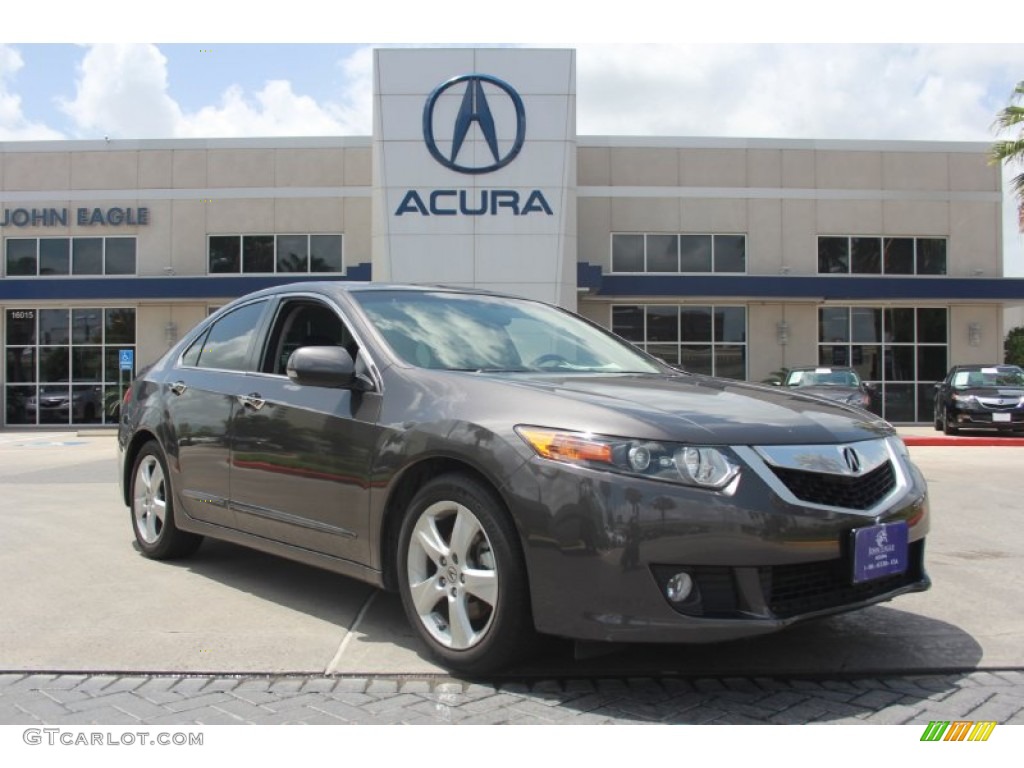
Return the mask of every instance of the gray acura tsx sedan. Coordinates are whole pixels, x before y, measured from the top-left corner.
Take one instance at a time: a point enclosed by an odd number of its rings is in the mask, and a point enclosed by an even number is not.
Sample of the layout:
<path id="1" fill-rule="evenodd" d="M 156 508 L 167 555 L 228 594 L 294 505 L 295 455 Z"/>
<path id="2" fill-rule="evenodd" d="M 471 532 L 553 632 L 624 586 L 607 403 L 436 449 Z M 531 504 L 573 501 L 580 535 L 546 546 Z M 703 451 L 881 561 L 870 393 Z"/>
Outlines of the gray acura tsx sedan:
<path id="1" fill-rule="evenodd" d="M 501 669 L 528 653 L 542 634 L 591 641 L 686 643 L 719 641 L 775 631 L 801 620 L 855 609 L 930 587 L 922 559 L 929 522 L 926 484 L 891 425 L 864 411 L 789 391 L 680 372 L 572 313 L 534 301 L 465 289 L 310 281 L 268 289 L 240 298 L 206 319 L 134 381 L 122 404 L 118 438 L 121 484 L 141 553 L 156 560 L 192 555 L 204 537 L 226 540 L 326 568 L 399 593 L 409 620 L 432 653 L 451 669 L 475 674 Z"/>

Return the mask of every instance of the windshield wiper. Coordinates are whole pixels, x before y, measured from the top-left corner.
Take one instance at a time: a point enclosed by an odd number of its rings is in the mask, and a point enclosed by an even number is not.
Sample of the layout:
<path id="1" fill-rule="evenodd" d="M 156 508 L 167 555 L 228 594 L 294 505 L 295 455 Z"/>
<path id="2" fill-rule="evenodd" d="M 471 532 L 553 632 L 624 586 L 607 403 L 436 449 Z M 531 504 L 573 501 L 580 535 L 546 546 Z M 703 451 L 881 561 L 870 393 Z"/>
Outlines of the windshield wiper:
<path id="1" fill-rule="evenodd" d="M 447 368 L 443 370 L 458 372 L 489 373 L 522 372 L 528 372 L 532 370 L 524 367 L 511 368 L 497 367 L 466 367 L 464 368 Z"/>

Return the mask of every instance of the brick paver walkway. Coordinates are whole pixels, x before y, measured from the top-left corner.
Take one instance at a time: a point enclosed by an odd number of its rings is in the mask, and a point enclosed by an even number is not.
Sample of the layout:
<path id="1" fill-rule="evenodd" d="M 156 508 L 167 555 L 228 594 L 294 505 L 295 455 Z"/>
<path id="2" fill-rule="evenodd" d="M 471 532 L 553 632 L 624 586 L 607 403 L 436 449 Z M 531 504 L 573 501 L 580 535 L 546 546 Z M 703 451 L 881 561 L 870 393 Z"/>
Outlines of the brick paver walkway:
<path id="1" fill-rule="evenodd" d="M 992 720 L 1002 724 L 1024 724 L 1024 671 L 1005 670 L 946 674 L 847 679 L 699 678 L 562 679 L 558 680 L 474 682 L 444 677 L 175 676 L 0 673 L 0 725 L 161 725 L 270 723 L 353 724 L 503 724 L 508 723 L 625 724 L 790 724 L 815 723 L 925 724 L 931 720 Z"/>

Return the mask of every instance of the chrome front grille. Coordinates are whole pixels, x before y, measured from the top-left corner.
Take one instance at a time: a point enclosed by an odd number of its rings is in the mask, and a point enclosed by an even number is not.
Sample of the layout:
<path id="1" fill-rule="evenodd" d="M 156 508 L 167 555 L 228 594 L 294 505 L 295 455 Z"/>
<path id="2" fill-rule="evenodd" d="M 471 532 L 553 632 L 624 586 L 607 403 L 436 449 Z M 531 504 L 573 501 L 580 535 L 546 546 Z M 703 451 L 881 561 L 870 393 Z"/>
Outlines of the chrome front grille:
<path id="1" fill-rule="evenodd" d="M 909 488 L 908 466 L 903 462 L 906 450 L 899 438 L 893 436 L 846 443 L 782 445 L 740 446 L 733 448 L 747 465 L 785 502 L 795 505 L 803 505 L 875 515 L 892 499 Z"/>
<path id="2" fill-rule="evenodd" d="M 772 471 L 797 498 L 810 503 L 860 510 L 869 509 L 881 500 L 893 490 L 896 484 L 896 477 L 890 460 L 866 474 L 859 476 L 838 475 L 804 471 L 771 466 Z"/>
<path id="3" fill-rule="evenodd" d="M 1018 397 L 977 397 L 976 400 L 982 407 L 992 410 L 1013 410 L 1020 406 L 1022 400 Z"/>

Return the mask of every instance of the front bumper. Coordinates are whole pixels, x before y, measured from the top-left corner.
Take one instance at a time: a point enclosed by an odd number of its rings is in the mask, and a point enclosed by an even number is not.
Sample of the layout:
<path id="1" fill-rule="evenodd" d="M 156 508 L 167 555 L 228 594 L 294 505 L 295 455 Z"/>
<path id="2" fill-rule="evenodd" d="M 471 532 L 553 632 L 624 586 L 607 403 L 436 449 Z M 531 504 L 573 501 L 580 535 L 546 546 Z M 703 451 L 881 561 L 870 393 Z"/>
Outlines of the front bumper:
<path id="1" fill-rule="evenodd" d="M 993 409 L 981 407 L 967 407 L 954 405 L 949 412 L 949 422 L 953 427 L 1011 430 L 1024 430 L 1024 408 L 1008 409 Z"/>
<path id="2" fill-rule="evenodd" d="M 929 522 L 925 481 L 908 459 L 896 456 L 898 481 L 879 502 L 862 511 L 795 499 L 787 490 L 746 465 L 736 485 L 727 494 L 534 459 L 506 487 L 523 537 L 537 630 L 574 639 L 634 642 L 712 642 L 773 632 L 795 622 L 863 607 L 931 586 L 924 567 L 924 542 Z M 853 580 L 852 530 L 867 526 L 904 520 L 908 528 L 909 560 L 906 572 L 856 584 Z M 674 604 L 665 596 L 666 581 L 682 570 L 695 582 L 697 598 Z"/>
<path id="3" fill-rule="evenodd" d="M 26 413 L 28 418 L 34 422 L 37 418 L 40 423 L 57 422 L 67 422 L 70 417 L 71 411 L 68 403 L 64 402 L 63 403 L 55 404 L 44 403 L 38 406 L 30 404 L 26 407 Z"/>

